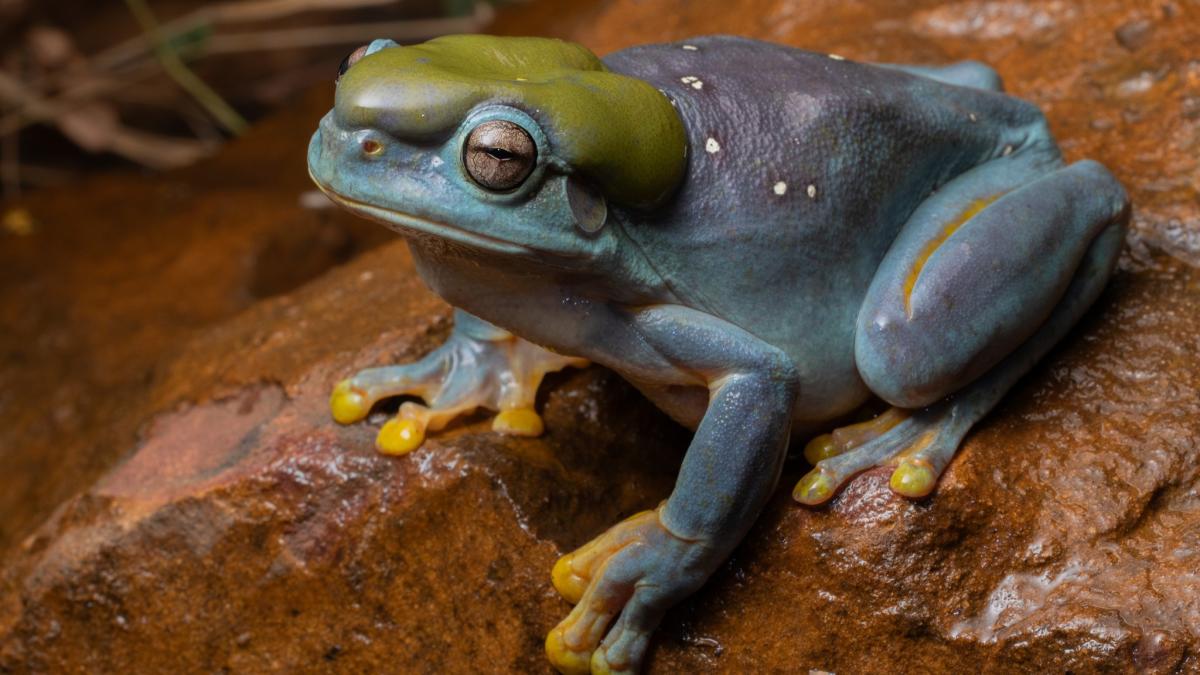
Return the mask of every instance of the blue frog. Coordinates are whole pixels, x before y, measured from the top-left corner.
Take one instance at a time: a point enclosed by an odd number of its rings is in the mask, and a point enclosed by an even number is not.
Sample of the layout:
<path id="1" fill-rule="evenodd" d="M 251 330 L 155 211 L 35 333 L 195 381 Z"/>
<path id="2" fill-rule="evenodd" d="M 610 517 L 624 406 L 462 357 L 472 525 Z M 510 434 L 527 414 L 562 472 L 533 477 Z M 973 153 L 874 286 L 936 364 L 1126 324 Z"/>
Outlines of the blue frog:
<path id="1" fill-rule="evenodd" d="M 899 495 L 917 499 L 930 493 L 969 429 L 1078 321 L 1111 276 L 1130 214 L 1126 193 L 1108 170 L 1092 160 L 1066 165 L 1038 108 L 1004 94 L 996 72 L 974 61 L 936 67 L 870 64 L 737 37 L 715 36 L 627 49 L 599 59 L 581 46 L 550 39 L 452 36 L 409 47 L 380 39 L 354 52 L 340 68 L 335 107 L 321 122 L 308 154 L 311 177 L 333 200 L 406 236 L 421 278 L 456 309 L 454 332 L 444 345 L 416 363 L 365 370 L 336 385 L 330 404 L 338 423 L 360 421 L 382 397 L 416 395 L 378 432 L 381 451 L 403 453 L 455 417 L 481 407 L 498 411 L 492 426 L 502 432 L 537 435 L 543 429 L 533 401 L 544 373 L 593 361 L 615 370 L 694 434 L 673 493 L 659 507 L 622 522 L 556 563 L 551 581 L 575 609 L 546 637 L 547 654 L 562 672 L 636 672 L 663 612 L 701 586 L 742 539 L 776 486 L 790 439 L 828 430 L 874 399 L 893 407 L 876 418 L 819 435 L 804 450 L 815 468 L 794 487 L 796 501 L 820 505 L 859 471 L 892 466 L 890 486 Z"/>

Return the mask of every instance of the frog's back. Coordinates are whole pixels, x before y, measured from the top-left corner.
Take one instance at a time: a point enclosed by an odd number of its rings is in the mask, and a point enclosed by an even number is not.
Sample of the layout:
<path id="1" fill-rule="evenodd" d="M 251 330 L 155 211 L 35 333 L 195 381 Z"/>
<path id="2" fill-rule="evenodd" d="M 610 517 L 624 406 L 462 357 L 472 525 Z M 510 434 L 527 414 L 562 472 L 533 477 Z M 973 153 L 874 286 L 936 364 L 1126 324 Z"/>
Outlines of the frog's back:
<path id="1" fill-rule="evenodd" d="M 743 221 L 792 224 L 788 230 L 868 225 L 873 220 L 902 221 L 931 189 L 990 158 L 1017 149 L 1044 120 L 1035 106 L 996 92 L 956 86 L 882 66 L 735 36 L 708 36 L 677 43 L 640 46 L 613 53 L 603 60 L 612 70 L 637 77 L 658 87 L 679 110 L 689 137 L 688 177 L 675 199 L 674 213 L 685 215 L 689 230 L 703 236 L 694 217 L 707 205 L 719 206 L 704 222 L 722 223 L 720 237 L 728 233 L 721 214 L 735 214 Z"/>
<path id="2" fill-rule="evenodd" d="M 628 213 L 626 229 L 683 302 L 724 318 L 788 351 L 802 368 L 819 368 L 808 375 L 809 393 L 824 396 L 831 409 L 844 408 L 863 394 L 853 363 L 854 318 L 881 258 L 910 213 L 939 185 L 990 158 L 1019 147 L 1043 121 L 1035 107 L 999 93 L 951 85 L 888 68 L 733 36 L 708 36 L 677 43 L 641 46 L 614 53 L 603 59 L 610 69 L 645 80 L 660 88 L 675 104 L 686 127 L 690 148 L 687 177 L 665 212 L 646 216 Z"/>

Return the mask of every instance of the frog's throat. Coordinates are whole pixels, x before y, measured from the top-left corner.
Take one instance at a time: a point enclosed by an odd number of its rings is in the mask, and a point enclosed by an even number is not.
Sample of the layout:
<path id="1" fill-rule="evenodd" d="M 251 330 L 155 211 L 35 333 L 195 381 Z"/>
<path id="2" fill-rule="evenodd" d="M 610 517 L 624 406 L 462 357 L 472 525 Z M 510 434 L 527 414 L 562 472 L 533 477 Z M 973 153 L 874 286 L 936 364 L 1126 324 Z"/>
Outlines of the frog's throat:
<path id="1" fill-rule="evenodd" d="M 354 213 L 382 223 L 392 229 L 399 229 L 402 234 L 406 231 L 422 233 L 484 251 L 506 255 L 532 255 L 533 251 L 525 246 L 486 235 L 469 231 L 455 226 L 427 219 L 414 215 L 370 204 L 339 194 L 317 179 L 310 170 L 310 177 L 318 188 L 336 204 Z"/>

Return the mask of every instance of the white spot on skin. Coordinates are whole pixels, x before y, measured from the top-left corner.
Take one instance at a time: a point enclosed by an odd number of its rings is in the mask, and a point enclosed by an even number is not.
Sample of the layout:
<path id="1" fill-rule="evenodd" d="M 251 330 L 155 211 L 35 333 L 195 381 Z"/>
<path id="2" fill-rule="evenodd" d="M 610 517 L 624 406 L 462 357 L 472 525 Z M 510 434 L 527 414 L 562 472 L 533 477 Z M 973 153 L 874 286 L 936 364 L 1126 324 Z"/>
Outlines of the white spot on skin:
<path id="1" fill-rule="evenodd" d="M 774 184 L 773 188 L 773 192 L 777 195 L 782 196 L 786 193 L 787 189 L 787 185 L 784 181 L 779 181 Z"/>
<path id="2" fill-rule="evenodd" d="M 705 147 L 706 151 L 711 154 L 717 153 L 720 149 L 720 145 L 715 138 L 709 137 L 706 142 Z"/>
<path id="3" fill-rule="evenodd" d="M 703 88 L 703 82 L 699 80 L 697 80 L 691 84 L 692 88 L 699 90 Z"/>
<path id="4" fill-rule="evenodd" d="M 681 82 L 685 84 L 689 84 L 698 80 L 698 78 L 694 76 L 684 76 L 680 78 Z"/>
<path id="5" fill-rule="evenodd" d="M 839 61 L 844 61 L 845 57 L 842 56 L 837 54 L 831 53 L 829 55 L 828 53 L 828 58 Z"/>
<path id="6" fill-rule="evenodd" d="M 1006 145 L 1003 150 L 1002 152 L 1002 156 L 1006 156 L 1010 155 L 1013 151 L 1013 149 L 1014 149 L 1012 145 Z"/>
<path id="7" fill-rule="evenodd" d="M 813 184 L 809 184 L 806 189 L 806 193 L 810 199 L 815 199 L 817 194 L 817 187 Z"/>
<path id="8" fill-rule="evenodd" d="M 970 113 L 969 115 L 969 119 L 971 122 L 975 122 L 979 119 L 975 113 Z"/>
<path id="9" fill-rule="evenodd" d="M 693 51 L 697 51 L 698 47 L 688 44 L 686 44 L 681 46 L 683 50 Z"/>
<path id="10" fill-rule="evenodd" d="M 442 166 L 444 162 L 440 157 L 434 156 L 431 160 L 432 167 L 436 168 Z"/>

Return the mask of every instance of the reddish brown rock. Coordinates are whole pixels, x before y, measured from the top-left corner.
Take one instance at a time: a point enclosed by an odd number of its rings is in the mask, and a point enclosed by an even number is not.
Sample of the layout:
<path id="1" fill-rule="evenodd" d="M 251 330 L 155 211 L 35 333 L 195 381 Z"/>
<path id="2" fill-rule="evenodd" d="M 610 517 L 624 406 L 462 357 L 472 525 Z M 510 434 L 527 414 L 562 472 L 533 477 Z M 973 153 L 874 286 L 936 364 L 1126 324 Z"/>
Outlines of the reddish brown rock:
<path id="1" fill-rule="evenodd" d="M 687 436 L 611 375 L 595 368 L 554 378 L 543 395 L 548 433 L 543 439 L 510 439 L 491 434 L 482 418 L 461 423 L 403 459 L 379 457 L 370 447 L 379 420 L 343 428 L 329 422 L 324 406 L 331 382 L 358 367 L 417 357 L 446 335 L 449 311 L 416 282 L 401 243 L 388 244 L 318 277 L 325 267 L 379 241 L 342 218 L 298 208 L 307 130 L 326 102 L 323 94 L 196 170 L 151 181 L 100 180 L 70 194 L 47 194 L 27 204 L 43 228 L 0 247 L 3 368 L 0 379 L 3 535 L 8 544 L 0 598 L 0 668 L 18 671 L 542 671 L 541 637 L 566 611 L 547 579 L 555 556 L 668 493 Z M 619 0 L 568 12 L 536 2 L 502 16 L 501 31 L 535 33 L 549 26 L 604 52 L 630 44 L 716 31 L 749 34 L 866 60 L 929 61 L 976 58 L 996 64 L 1012 92 L 1041 104 L 1070 158 L 1095 157 L 1113 168 L 1134 195 L 1136 221 L 1118 274 L 1092 314 L 971 436 L 932 499 L 912 503 L 890 495 L 882 472 L 861 476 L 826 509 L 800 509 L 786 492 L 805 467 L 792 463 L 784 485 L 747 541 L 701 593 L 669 614 L 652 654 L 651 671 L 1023 672 L 1200 671 L 1200 200 L 1200 67 L 1188 50 L 1200 28 L 1193 4 L 1116 2 L 801 3 L 761 0 L 739 4 Z M 311 250 L 322 252 L 294 268 L 290 261 Z M 1149 22 L 1136 40 L 1119 32 Z M 265 167 L 296 166 L 282 177 Z"/>

